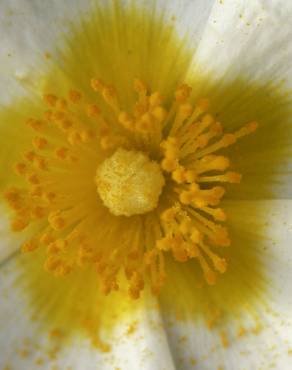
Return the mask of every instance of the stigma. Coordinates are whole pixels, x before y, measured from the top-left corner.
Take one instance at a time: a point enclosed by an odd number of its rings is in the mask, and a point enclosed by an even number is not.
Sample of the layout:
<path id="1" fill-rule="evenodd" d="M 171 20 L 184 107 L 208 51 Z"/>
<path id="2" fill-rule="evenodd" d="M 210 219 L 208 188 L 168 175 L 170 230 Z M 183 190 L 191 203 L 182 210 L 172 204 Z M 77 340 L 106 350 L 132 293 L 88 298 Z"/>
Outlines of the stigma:
<path id="1" fill-rule="evenodd" d="M 22 251 L 26 253 L 41 249 L 45 250 L 44 269 L 57 277 L 64 277 L 85 266 L 93 266 L 104 294 L 120 289 L 121 274 L 127 278 L 129 295 L 136 300 L 147 283 L 157 295 L 167 281 L 167 256 L 172 257 L 179 265 L 189 261 L 200 268 L 205 281 L 211 285 L 215 284 L 220 274 L 224 274 L 229 264 L 224 255 L 224 248 L 233 246 L 225 222 L 227 217 L 221 204 L 227 183 L 240 183 L 241 173 L 229 170 L 231 159 L 224 150 L 257 129 L 257 122 L 249 122 L 234 132 L 224 132 L 223 126 L 209 111 L 209 100 L 203 99 L 193 102 L 190 85 L 182 84 L 174 91 L 172 100 L 165 101 L 159 91 L 151 91 L 142 80 L 136 79 L 133 88 L 137 97 L 131 106 L 122 107 L 116 88 L 95 77 L 89 83 L 96 94 L 96 100 L 92 101 L 80 91 L 71 89 L 65 97 L 46 92 L 43 98 L 43 114 L 38 117 L 28 117 L 25 126 L 32 134 L 31 146 L 24 152 L 14 169 L 21 179 L 17 186 L 13 184 L 5 193 L 5 198 L 15 213 L 10 226 L 16 233 L 34 224 L 33 230 L 38 230 L 22 245 Z"/>
<path id="2" fill-rule="evenodd" d="M 106 159 L 98 168 L 96 178 L 97 190 L 105 206 L 110 210 L 113 215 L 120 216 L 120 215 L 129 216 L 141 214 L 154 210 L 157 206 L 160 194 L 165 181 L 159 164 L 149 159 L 144 153 L 135 151 L 130 151 L 120 148 L 110 157 Z"/>

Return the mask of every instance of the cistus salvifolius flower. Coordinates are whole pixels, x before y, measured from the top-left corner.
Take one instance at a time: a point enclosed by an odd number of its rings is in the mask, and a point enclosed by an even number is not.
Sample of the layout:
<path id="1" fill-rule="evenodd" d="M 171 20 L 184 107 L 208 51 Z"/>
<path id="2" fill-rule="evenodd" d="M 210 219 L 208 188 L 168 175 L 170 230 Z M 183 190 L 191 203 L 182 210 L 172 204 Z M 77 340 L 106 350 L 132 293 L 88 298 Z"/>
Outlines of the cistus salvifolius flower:
<path id="1" fill-rule="evenodd" d="M 272 45 L 281 44 L 283 60 L 289 56 L 287 14 L 291 14 L 291 6 L 282 2 L 235 2 L 231 4 L 226 1 L 207 1 L 95 2 L 75 15 L 49 49 L 33 50 L 42 60 L 13 75 L 25 92 L 24 96 L 14 98 L 1 109 L 1 185 L 3 220 L 10 220 L 4 234 L 14 237 L 13 250 L 3 249 L 2 274 L 8 302 L 15 293 L 22 304 L 21 316 L 30 317 L 29 335 L 21 334 L 15 337 L 16 344 L 2 344 L 1 357 L 5 370 L 61 366 L 73 369 L 139 369 L 251 369 L 270 366 L 289 369 L 290 337 L 274 346 L 264 339 L 279 327 L 271 323 L 271 317 L 281 316 L 282 327 L 288 327 L 290 317 L 278 314 L 289 308 L 289 301 L 282 307 L 273 305 L 285 295 L 277 287 L 282 284 L 279 260 L 289 265 L 291 258 L 280 240 L 284 234 L 282 219 L 288 212 L 288 201 L 282 202 L 276 199 L 289 198 L 289 163 L 291 156 L 291 106 L 288 74 L 278 59 L 265 58 Z M 93 360 L 85 355 L 79 363 L 70 361 L 63 351 L 82 347 L 86 342 Z M 272 30 L 266 30 L 277 16 L 284 19 L 283 30 L 270 41 Z M 124 345 L 132 351 L 140 340 L 143 351 L 116 353 L 116 348 Z M 244 348 L 258 350 L 257 357 L 251 358 Z M 29 11 L 45 10 L 46 5 L 34 5 Z M 9 323 L 8 332 L 13 333 L 17 324 Z M 144 344 L 146 340 L 154 343 L 149 350 Z M 48 12 L 61 6 L 54 3 Z M 271 277 L 278 272 L 278 280 Z"/>

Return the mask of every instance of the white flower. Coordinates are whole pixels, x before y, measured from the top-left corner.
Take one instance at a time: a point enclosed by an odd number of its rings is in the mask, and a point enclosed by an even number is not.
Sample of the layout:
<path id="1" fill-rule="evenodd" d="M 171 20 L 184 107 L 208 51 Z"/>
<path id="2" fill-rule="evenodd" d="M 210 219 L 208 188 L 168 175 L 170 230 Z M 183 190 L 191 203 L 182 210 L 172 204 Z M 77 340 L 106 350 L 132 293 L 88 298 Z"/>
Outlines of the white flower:
<path id="1" fill-rule="evenodd" d="M 39 97 L 44 94 L 55 115 L 55 94 L 63 98 L 72 87 L 70 113 L 59 98 L 58 103 L 80 126 L 83 103 L 79 103 L 79 90 L 86 101 L 96 99 L 95 90 L 100 91 L 120 122 L 136 135 L 146 135 L 153 121 L 143 116 L 134 129 L 116 102 L 115 91 L 94 78 L 99 77 L 115 85 L 120 99 L 129 108 L 132 97 L 130 87 L 135 77 L 144 79 L 151 91 L 157 90 L 166 96 L 165 111 L 154 111 L 155 106 L 162 107 L 159 95 L 153 95 L 152 118 L 163 121 L 165 113 L 171 112 L 170 103 L 172 94 L 188 94 L 186 87 L 175 90 L 177 85 L 186 82 L 193 88 L 194 100 L 206 96 L 211 102 L 211 117 L 222 122 L 224 131 L 235 133 L 232 138 L 250 135 L 223 153 L 243 176 L 242 184 L 228 186 L 222 206 L 226 212 L 231 246 L 217 253 L 218 247 L 229 245 L 229 238 L 225 231 L 218 234 L 218 224 L 205 215 L 223 195 L 215 191 L 209 205 L 198 185 L 211 179 L 186 171 L 187 164 L 178 162 L 178 154 L 195 147 L 190 138 L 178 152 L 164 132 L 158 143 L 164 139 L 161 166 L 121 140 L 121 135 L 101 134 L 100 146 L 107 151 L 113 145 L 125 147 L 113 155 L 94 155 L 97 164 L 92 181 L 105 205 L 112 204 L 99 221 L 103 228 L 98 229 L 98 223 L 87 227 L 100 245 L 108 238 L 106 262 L 112 269 L 121 260 L 117 243 L 128 247 L 126 237 L 138 228 L 138 217 L 117 222 L 114 213 L 135 217 L 157 207 L 161 215 L 167 208 L 178 213 L 161 216 L 159 236 L 169 242 L 171 233 L 163 218 L 176 217 L 185 228 L 184 241 L 196 243 L 200 249 L 186 251 L 175 243 L 171 254 L 165 241 L 158 246 L 151 240 L 143 241 L 166 256 L 166 280 L 163 272 L 149 284 L 144 274 L 144 259 L 133 256 L 141 262 L 141 272 L 136 266 L 131 276 L 129 288 L 113 274 L 109 280 L 95 254 L 104 292 L 129 289 L 129 295 L 137 300 L 128 299 L 124 293 L 111 293 L 107 299 L 96 292 L 95 275 L 87 266 L 94 254 L 78 233 L 82 245 L 78 264 L 67 250 L 63 232 L 56 237 L 64 243 L 50 248 L 63 248 L 65 264 L 47 259 L 46 268 L 56 275 L 65 275 L 78 265 L 78 274 L 68 277 L 50 277 L 41 267 L 46 253 L 37 251 L 22 258 L 18 251 L 20 243 L 37 234 L 49 222 L 53 231 L 62 229 L 66 220 L 77 216 L 51 208 L 43 224 L 35 224 L 20 237 L 9 230 L 9 220 L 14 214 L 1 202 L 0 293 L 0 369 L 93 369 L 166 369 L 239 370 L 292 368 L 291 299 L 292 258 L 290 248 L 292 212 L 290 196 L 291 118 L 291 35 L 292 4 L 286 0 L 260 1 L 157 0 L 145 1 L 112 1 L 53 0 L 49 2 L 13 0 L 0 5 L 0 79 L 2 108 L 0 114 L 0 189 L 11 204 L 19 217 L 12 222 L 15 230 L 24 228 L 27 217 L 25 206 L 35 219 L 41 219 L 45 210 L 32 201 L 40 189 L 37 177 L 29 177 L 29 192 L 36 192 L 19 212 L 14 185 L 20 183 L 11 170 L 17 161 L 20 175 L 25 171 L 19 158 L 28 148 L 30 135 L 21 120 L 35 117 L 44 109 Z M 131 186 L 143 201 L 143 212 L 137 211 L 141 205 L 124 196 L 122 208 L 116 208 L 112 187 L 119 193 L 129 182 L 129 174 L 123 171 L 121 183 L 96 168 L 115 159 L 135 174 L 140 167 L 124 161 L 137 153 L 142 172 L 130 179 Z M 87 161 L 79 178 L 58 177 L 54 171 L 39 183 L 48 190 L 55 180 L 57 194 L 69 200 L 71 193 L 86 196 L 87 188 L 78 188 L 88 173 Z M 79 157 L 88 159 L 90 148 L 78 150 L 78 141 L 88 143 L 92 132 L 79 129 L 68 133 L 70 169 L 75 167 Z M 195 200 L 186 200 L 190 192 L 197 197 L 192 205 L 194 224 L 183 223 L 185 217 L 177 203 L 188 206 Z M 168 201 L 159 199 L 163 186 L 170 186 L 169 173 L 177 184 L 173 193 L 162 192 L 177 201 L 165 207 Z M 57 159 L 67 159 L 62 140 L 50 132 L 45 136 L 57 141 Z M 46 154 L 32 163 L 39 170 L 46 170 Z M 136 89 L 143 99 L 144 85 L 136 80 Z M 233 170 L 227 182 L 237 182 L 241 179 Z M 200 100 L 196 107 L 205 112 L 207 100 Z M 37 248 L 33 238 L 23 249 L 30 250 Z M 48 144 L 39 139 L 33 143 L 40 150 Z M 201 238 L 213 241 L 211 252 Z M 92 118 L 97 113 L 91 104 L 88 115 Z M 54 201 L 52 192 L 46 192 L 46 201 Z M 207 266 L 202 258 L 205 254 L 212 260 Z M 145 183 L 158 191 L 149 194 Z M 254 120 L 259 121 L 259 128 L 254 135 Z M 150 182 L 140 182 L 147 171 Z M 180 130 L 173 124 L 170 137 Z M 221 212 L 215 216 L 221 221 L 225 219 Z M 203 282 L 200 266 L 209 285 Z M 202 149 L 202 158 L 211 153 Z M 215 269 L 220 273 L 220 279 L 215 278 Z M 147 291 L 148 284 L 157 295 Z M 39 124 L 35 121 L 29 121 L 31 127 Z M 85 210 L 81 207 L 77 210 L 79 216 Z M 145 220 L 144 229 L 152 226 Z M 26 152 L 27 162 L 33 154 Z M 142 136 L 143 146 L 149 140 Z M 50 115 L 49 121 L 60 120 Z"/>

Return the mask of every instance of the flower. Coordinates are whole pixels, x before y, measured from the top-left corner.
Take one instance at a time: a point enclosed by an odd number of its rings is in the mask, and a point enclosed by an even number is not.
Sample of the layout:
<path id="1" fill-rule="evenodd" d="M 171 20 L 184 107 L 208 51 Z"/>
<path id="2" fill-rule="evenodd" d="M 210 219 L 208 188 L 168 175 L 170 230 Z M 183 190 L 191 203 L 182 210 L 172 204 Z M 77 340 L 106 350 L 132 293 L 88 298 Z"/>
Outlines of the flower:
<path id="1" fill-rule="evenodd" d="M 271 298 L 277 298 L 275 279 L 270 279 L 274 261 L 279 255 L 266 238 L 283 226 L 272 212 L 284 215 L 280 204 L 265 199 L 277 199 L 286 189 L 290 151 L 290 119 L 289 73 L 280 69 L 289 50 L 287 43 L 291 32 L 284 26 L 292 7 L 284 4 L 251 4 L 246 7 L 239 1 L 233 6 L 224 2 L 172 2 L 162 8 L 163 2 L 131 4 L 114 1 L 108 4 L 95 4 L 90 13 L 78 14 L 80 24 L 72 23 L 66 36 L 58 36 L 59 52 L 44 50 L 39 72 L 17 70 L 16 77 L 26 90 L 25 97 L 12 100 L 2 113 L 1 144 L 3 149 L 1 185 L 6 203 L 5 213 L 10 215 L 12 231 L 23 232 L 22 256 L 4 261 L 2 272 L 8 284 L 14 273 L 19 277 L 13 288 L 9 285 L 8 302 L 16 291 L 21 303 L 27 301 L 23 316 L 33 315 L 33 322 L 28 325 L 30 332 L 36 324 L 40 333 L 50 332 L 50 341 L 35 351 L 36 342 L 17 336 L 17 344 L 18 360 L 11 360 L 12 366 L 39 366 L 62 356 L 62 349 L 84 342 L 89 336 L 94 347 L 93 354 L 105 352 L 103 360 L 110 367 L 135 368 L 147 365 L 154 368 L 179 366 L 183 368 L 234 368 L 235 364 L 228 353 L 235 353 L 244 363 L 245 355 L 241 348 L 257 345 L 260 352 L 254 363 L 246 355 L 249 368 L 273 361 L 263 355 L 267 349 L 262 336 L 275 328 L 269 322 L 272 308 L 281 314 L 282 323 L 288 325 L 290 316 L 285 316 L 283 307 L 273 306 Z M 110 336 L 126 336 L 129 342 L 148 338 L 142 325 L 148 323 L 151 342 L 154 331 L 161 332 L 157 302 L 166 328 L 158 342 L 166 347 L 168 335 L 172 354 L 166 352 L 159 361 L 159 351 L 132 357 L 127 353 L 124 363 L 111 362 Z M 274 360 L 277 367 L 289 357 L 289 340 L 278 347 Z M 275 45 L 282 45 L 282 59 L 275 59 L 274 53 L 267 64 L 265 56 L 269 49 L 271 34 Z M 283 22 L 283 30 L 277 35 L 267 28 L 277 15 Z M 230 37 L 248 47 L 248 53 L 227 43 Z M 195 28 L 183 26 L 190 15 Z M 209 56 L 215 49 L 219 60 Z M 208 26 L 202 34 L 200 24 Z M 113 346 L 122 339 L 112 339 Z M 188 332 L 193 329 L 195 338 Z"/>

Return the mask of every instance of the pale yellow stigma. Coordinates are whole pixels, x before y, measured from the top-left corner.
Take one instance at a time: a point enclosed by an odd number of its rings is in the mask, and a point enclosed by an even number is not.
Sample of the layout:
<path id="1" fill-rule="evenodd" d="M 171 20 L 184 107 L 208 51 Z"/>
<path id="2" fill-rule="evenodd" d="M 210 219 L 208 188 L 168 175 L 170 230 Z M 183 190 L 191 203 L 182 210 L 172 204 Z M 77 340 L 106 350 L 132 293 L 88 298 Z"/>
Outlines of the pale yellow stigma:
<path id="1" fill-rule="evenodd" d="M 165 181 L 158 163 L 149 159 L 144 153 L 136 151 L 130 151 L 120 148 L 110 157 L 105 160 L 98 168 L 96 176 L 97 191 L 104 204 L 114 216 L 129 216 L 147 213 L 157 207 L 158 201 Z"/>

